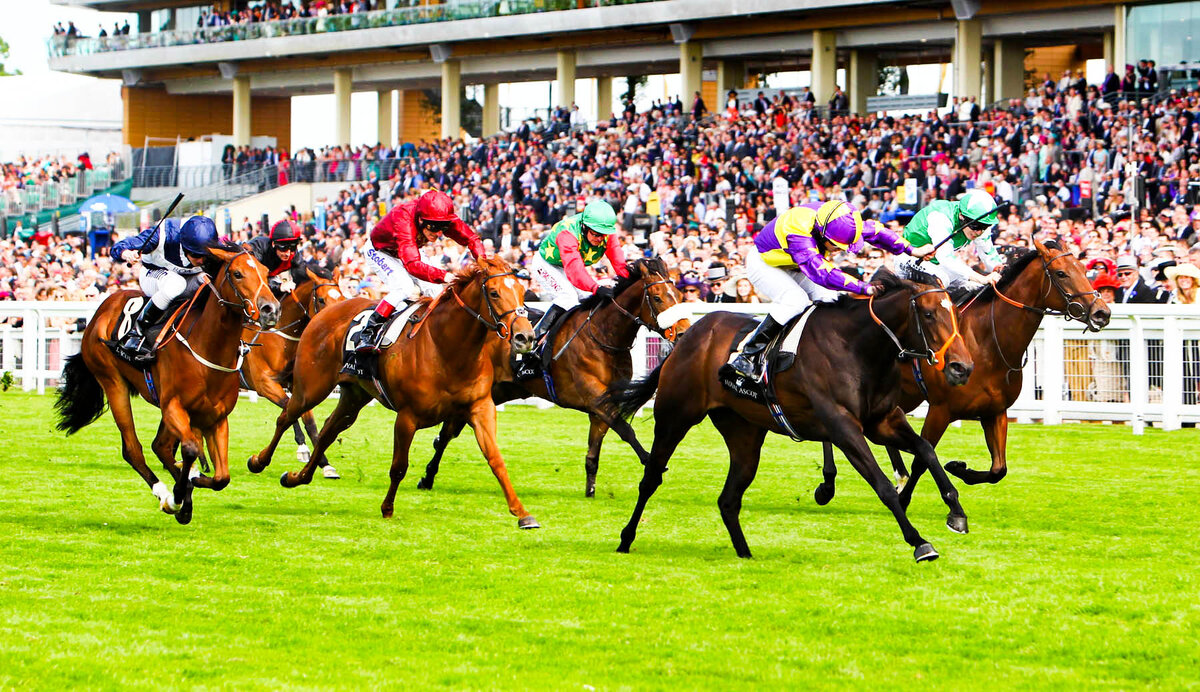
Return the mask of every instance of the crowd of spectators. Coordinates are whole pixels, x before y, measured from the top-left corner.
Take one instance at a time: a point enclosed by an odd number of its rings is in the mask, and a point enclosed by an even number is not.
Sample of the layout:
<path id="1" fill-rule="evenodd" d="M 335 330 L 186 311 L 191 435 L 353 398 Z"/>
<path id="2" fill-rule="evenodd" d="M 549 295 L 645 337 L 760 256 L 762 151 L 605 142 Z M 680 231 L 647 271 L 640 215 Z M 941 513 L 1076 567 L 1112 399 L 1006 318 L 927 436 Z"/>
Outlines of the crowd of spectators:
<path id="1" fill-rule="evenodd" d="M 211 11 L 203 12 L 197 22 L 197 27 L 214 27 L 303 18 L 321 17 L 335 15 L 359 13 L 383 8 L 383 3 L 376 0 L 309 0 L 298 2 L 279 2 L 269 1 L 240 10 L 225 11 L 215 4 Z"/>
<path id="2" fill-rule="evenodd" d="M 686 116 L 677 98 L 640 113 L 630 107 L 588 130 L 557 114 L 551 121 L 485 140 L 454 140 L 299 151 L 232 149 L 230 165 L 274 166 L 279 182 L 294 180 L 357 180 L 313 210 L 287 210 L 306 230 L 305 256 L 323 267 L 341 266 L 354 290 L 375 290 L 362 258 L 369 231 L 388 207 L 434 187 L 452 193 L 463 217 L 494 251 L 513 263 L 527 264 L 547 228 L 594 197 L 606 198 L 621 215 L 626 256 L 662 256 L 691 300 L 757 301 L 741 267 L 754 233 L 775 216 L 778 204 L 794 205 L 812 200 L 843 199 L 899 230 L 920 201 L 956 197 L 971 188 L 982 188 L 1010 205 L 993 232 L 999 247 L 1027 247 L 1033 234 L 1056 238 L 1083 261 L 1098 281 L 1103 273 L 1121 286 L 1111 295 L 1117 302 L 1194 302 L 1194 266 L 1200 266 L 1200 219 L 1194 191 L 1200 182 L 1200 90 L 1174 92 L 1161 99 L 1105 99 L 1102 85 L 1080 85 L 1072 74 L 1057 82 L 1047 79 L 1030 97 L 987 111 L 972 101 L 956 102 L 943 112 L 898 117 L 829 115 L 809 98 L 761 97 L 749 108 L 740 108 L 732 92 L 720 113 L 699 120 Z M 6 239 L 1 246 L 0 297 L 31 298 L 100 294 L 131 283 L 130 270 L 103 257 L 87 261 L 77 238 Z M 450 242 L 428 249 L 429 258 L 452 269 L 465 261 L 462 250 Z M 891 260 L 872 249 L 863 258 L 841 258 L 866 276 Z M 4 166 L 5 178 L 52 174 L 26 162 Z M 234 223 L 234 240 L 258 232 L 259 219 Z M 280 211 L 264 210 L 274 222 Z"/>

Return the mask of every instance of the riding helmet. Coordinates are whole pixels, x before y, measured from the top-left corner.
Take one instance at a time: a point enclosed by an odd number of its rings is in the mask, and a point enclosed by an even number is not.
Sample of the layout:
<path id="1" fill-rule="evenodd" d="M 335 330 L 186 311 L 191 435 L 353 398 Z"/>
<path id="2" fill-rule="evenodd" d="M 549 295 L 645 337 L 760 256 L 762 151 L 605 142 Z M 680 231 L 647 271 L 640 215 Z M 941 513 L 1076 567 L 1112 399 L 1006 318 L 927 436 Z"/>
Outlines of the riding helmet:
<path id="1" fill-rule="evenodd" d="M 863 246 L 862 236 L 863 226 L 863 221 L 857 210 L 851 205 L 843 201 L 837 200 L 827 202 L 821 205 L 817 211 L 815 222 L 825 239 L 838 247 L 856 254 L 862 250 Z"/>
<path id="2" fill-rule="evenodd" d="M 604 235 L 609 235 L 615 232 L 616 215 L 614 209 L 604 200 L 593 200 L 586 205 L 582 213 L 582 224 L 594 232 Z"/>
<path id="3" fill-rule="evenodd" d="M 959 208 L 964 220 L 979 222 L 989 225 L 994 225 L 997 221 L 997 206 L 993 197 L 985 191 L 980 189 L 970 189 L 959 201 Z"/>
<path id="4" fill-rule="evenodd" d="M 211 218 L 197 215 L 186 220 L 180 231 L 180 245 L 186 252 L 196 255 L 209 255 L 209 249 L 218 244 L 218 233 L 215 224 Z"/>
<path id="5" fill-rule="evenodd" d="M 417 201 L 416 214 L 420 220 L 432 222 L 449 222 L 456 218 L 453 201 L 446 193 L 436 190 L 430 190 L 422 195 Z"/>
<path id="6" fill-rule="evenodd" d="M 272 244 L 283 245 L 293 245 L 299 242 L 301 238 L 301 233 L 299 225 L 289 220 L 285 219 L 274 224 L 271 229 L 270 234 L 270 239 Z"/>

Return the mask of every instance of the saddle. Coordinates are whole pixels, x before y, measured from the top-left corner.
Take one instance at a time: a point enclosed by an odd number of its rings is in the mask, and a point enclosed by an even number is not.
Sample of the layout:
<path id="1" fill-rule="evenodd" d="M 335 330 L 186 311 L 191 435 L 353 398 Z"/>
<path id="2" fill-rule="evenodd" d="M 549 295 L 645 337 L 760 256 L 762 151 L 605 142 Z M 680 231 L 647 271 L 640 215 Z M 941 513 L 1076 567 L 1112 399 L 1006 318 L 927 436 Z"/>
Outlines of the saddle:
<path id="1" fill-rule="evenodd" d="M 356 352 L 357 337 L 374 311 L 374 307 L 362 310 L 352 318 L 343 343 L 342 372 L 358 378 L 371 379 L 377 377 L 377 356 L 369 357 L 359 356 Z M 385 350 L 396 342 L 401 336 L 405 326 L 420 321 L 426 314 L 430 301 L 418 301 L 408 306 L 405 310 L 393 314 L 383 326 L 383 337 L 379 347 L 381 351 Z"/>
<path id="2" fill-rule="evenodd" d="M 545 357 L 545 344 L 551 343 L 559 327 L 570 313 L 565 314 L 551 326 L 542 342 L 535 347 L 531 352 L 524 354 L 514 353 L 511 358 L 511 366 L 515 382 L 521 382 L 537 378 L 547 371 L 551 360 Z M 532 324 L 536 324 L 543 317 L 544 312 L 531 307 L 527 307 L 529 320 Z"/>
<path id="3" fill-rule="evenodd" d="M 120 345 L 133 328 L 146 303 L 149 298 L 143 295 L 135 295 L 129 297 L 121 307 L 121 317 L 114 325 L 107 339 L 101 339 L 116 356 L 133 366 L 143 370 L 147 369 L 156 361 L 154 356 L 142 359 L 133 359 Z M 163 313 L 164 317 L 147 328 L 144 335 L 149 342 L 157 345 L 164 329 L 176 320 L 178 309 L 190 299 L 190 297 L 182 297 L 171 302 Z"/>
<path id="4" fill-rule="evenodd" d="M 810 304 L 804 311 L 790 320 L 759 356 L 752 360 L 756 372 L 763 373 L 760 379 L 747 378 L 734 370 L 731 363 L 741 352 L 751 333 L 757 326 L 760 320 L 756 318 L 746 323 L 736 334 L 726 362 L 719 370 L 718 376 L 723 387 L 740 397 L 768 406 L 774 398 L 771 383 L 775 375 L 789 369 L 794 364 L 797 348 L 805 326 L 816 304 Z"/>

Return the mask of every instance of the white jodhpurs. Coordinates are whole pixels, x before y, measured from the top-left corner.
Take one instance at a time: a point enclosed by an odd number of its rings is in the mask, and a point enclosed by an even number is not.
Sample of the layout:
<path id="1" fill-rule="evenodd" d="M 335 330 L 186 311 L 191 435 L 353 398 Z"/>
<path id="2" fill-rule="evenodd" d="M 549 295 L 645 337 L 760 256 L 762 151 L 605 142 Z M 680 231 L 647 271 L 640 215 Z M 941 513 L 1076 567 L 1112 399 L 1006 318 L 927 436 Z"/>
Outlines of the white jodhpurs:
<path id="1" fill-rule="evenodd" d="M 801 312 L 812 302 L 831 302 L 837 299 L 838 293 L 816 284 L 797 270 L 770 266 L 762 258 L 757 250 L 751 250 L 746 260 L 747 277 L 751 282 L 756 292 L 770 300 L 769 313 L 777 323 L 783 324 Z"/>
<path id="2" fill-rule="evenodd" d="M 164 269 L 141 266 L 139 277 L 139 285 L 142 291 L 158 309 L 165 310 L 176 299 L 188 291 L 190 284 L 194 290 L 199 287 L 201 274 L 194 275 L 195 279 Z"/>
<path id="3" fill-rule="evenodd" d="M 582 299 L 589 297 L 591 293 L 577 288 L 569 281 L 563 268 L 552 265 L 540 256 L 536 255 L 530 264 L 534 276 L 542 287 L 554 295 L 552 302 L 564 310 L 569 310 L 579 304 Z"/>
<path id="4" fill-rule="evenodd" d="M 941 280 L 944 287 L 949 287 L 956 284 L 965 283 L 972 287 L 979 287 L 976 283 L 955 273 L 948 270 L 939 264 L 921 261 L 917 258 L 907 255 L 896 257 L 895 262 L 898 276 L 910 280 L 917 280 L 921 278 L 920 274 L 932 275 Z"/>
<path id="5" fill-rule="evenodd" d="M 373 248 L 368 248 L 365 253 L 368 265 L 384 284 L 384 295 L 382 300 L 395 308 L 419 297 L 420 293 L 417 285 L 405 268 L 402 261 L 398 258 L 379 251 Z"/>

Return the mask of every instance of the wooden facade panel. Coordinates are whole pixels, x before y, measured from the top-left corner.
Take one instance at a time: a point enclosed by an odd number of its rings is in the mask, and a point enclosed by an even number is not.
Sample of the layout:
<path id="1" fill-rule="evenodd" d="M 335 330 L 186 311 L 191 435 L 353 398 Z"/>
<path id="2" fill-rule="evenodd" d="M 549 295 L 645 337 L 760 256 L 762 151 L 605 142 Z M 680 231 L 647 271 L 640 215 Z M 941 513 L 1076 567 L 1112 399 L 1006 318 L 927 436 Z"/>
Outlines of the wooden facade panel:
<path id="1" fill-rule="evenodd" d="M 174 95 L 159 87 L 122 87 L 124 143 L 137 147 L 144 146 L 146 136 L 173 139 L 179 137 L 186 139 L 215 134 L 232 134 L 232 94 L 200 94 Z M 252 136 L 275 136 L 278 146 L 290 150 L 291 118 L 291 97 L 275 97 L 253 96 L 251 107 Z"/>

